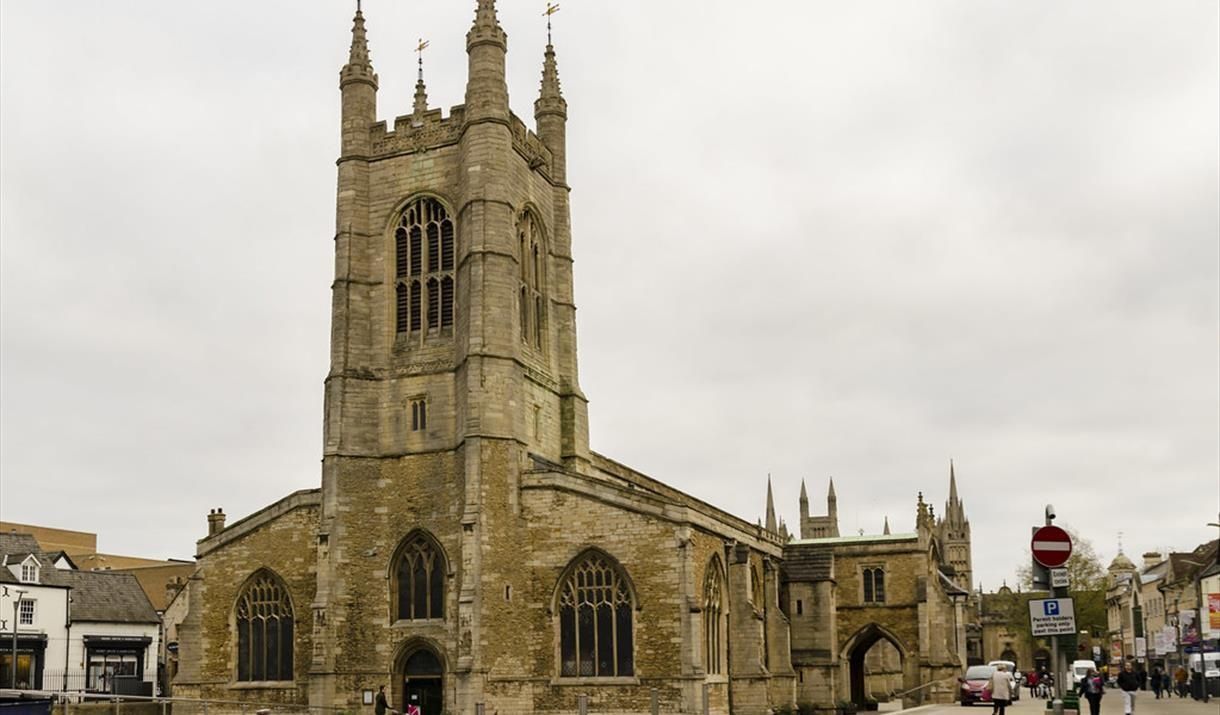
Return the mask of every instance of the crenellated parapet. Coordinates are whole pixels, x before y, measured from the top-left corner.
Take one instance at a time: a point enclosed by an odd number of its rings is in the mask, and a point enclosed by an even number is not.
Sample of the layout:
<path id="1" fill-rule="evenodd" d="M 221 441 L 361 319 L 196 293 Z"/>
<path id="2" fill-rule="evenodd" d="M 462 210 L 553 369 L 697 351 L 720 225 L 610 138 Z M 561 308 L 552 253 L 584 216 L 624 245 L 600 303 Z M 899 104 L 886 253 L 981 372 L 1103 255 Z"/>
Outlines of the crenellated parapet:
<path id="1" fill-rule="evenodd" d="M 545 145 L 535 132 L 530 130 L 520 118 L 514 114 L 510 115 L 512 140 L 514 150 L 526 160 L 531 169 L 540 170 L 549 178 L 553 176 L 551 169 L 553 165 L 553 159 L 552 152 Z"/>
<path id="2" fill-rule="evenodd" d="M 449 117 L 443 117 L 441 109 L 434 109 L 418 114 L 402 115 L 395 118 L 392 132 L 388 130 L 386 121 L 376 122 L 370 127 L 372 154 L 378 157 L 423 152 L 455 144 L 460 140 L 464 126 L 465 114 L 464 104 L 451 107 Z"/>

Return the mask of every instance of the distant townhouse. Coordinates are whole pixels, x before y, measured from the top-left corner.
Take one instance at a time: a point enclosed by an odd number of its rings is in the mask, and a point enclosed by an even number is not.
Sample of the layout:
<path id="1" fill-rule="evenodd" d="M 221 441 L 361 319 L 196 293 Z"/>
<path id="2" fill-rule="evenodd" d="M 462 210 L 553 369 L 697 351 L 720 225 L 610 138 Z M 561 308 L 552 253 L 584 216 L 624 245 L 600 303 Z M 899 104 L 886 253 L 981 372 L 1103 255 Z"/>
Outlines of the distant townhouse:
<path id="1" fill-rule="evenodd" d="M 0 639 L 7 645 L 16 631 L 17 645 L 15 663 L 11 649 L 0 656 L 0 681 L 5 687 L 15 679 L 21 689 L 79 690 L 152 694 L 158 675 L 160 618 L 136 578 L 128 573 L 78 570 L 67 554 L 42 552 L 37 540 L 30 534 L 2 533 L 0 543 L 0 615 Z"/>

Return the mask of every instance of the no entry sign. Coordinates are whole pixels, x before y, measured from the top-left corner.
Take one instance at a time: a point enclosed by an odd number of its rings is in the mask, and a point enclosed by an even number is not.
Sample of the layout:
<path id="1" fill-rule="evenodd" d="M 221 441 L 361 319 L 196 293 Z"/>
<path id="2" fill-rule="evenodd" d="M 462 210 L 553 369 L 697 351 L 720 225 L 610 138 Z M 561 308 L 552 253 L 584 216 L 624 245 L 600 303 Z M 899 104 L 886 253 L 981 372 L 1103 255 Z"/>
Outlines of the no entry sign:
<path id="1" fill-rule="evenodd" d="M 1072 549 L 1071 539 L 1067 532 L 1058 526 L 1045 526 L 1036 530 L 1033 535 L 1031 546 L 1033 558 L 1041 565 L 1050 568 L 1057 568 L 1063 566 L 1071 555 Z"/>

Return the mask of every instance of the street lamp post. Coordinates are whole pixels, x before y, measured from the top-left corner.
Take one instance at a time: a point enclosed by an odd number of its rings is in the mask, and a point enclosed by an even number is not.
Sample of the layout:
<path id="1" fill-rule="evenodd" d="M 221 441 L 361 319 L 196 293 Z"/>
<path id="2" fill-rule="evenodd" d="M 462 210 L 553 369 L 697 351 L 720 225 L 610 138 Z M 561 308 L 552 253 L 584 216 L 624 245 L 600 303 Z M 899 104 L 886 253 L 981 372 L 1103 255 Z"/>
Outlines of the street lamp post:
<path id="1" fill-rule="evenodd" d="M 12 649 L 11 672 L 11 688 L 15 690 L 17 685 L 18 635 L 17 637 L 19 614 L 19 609 L 22 597 L 28 591 L 24 589 L 16 588 L 13 591 Z"/>

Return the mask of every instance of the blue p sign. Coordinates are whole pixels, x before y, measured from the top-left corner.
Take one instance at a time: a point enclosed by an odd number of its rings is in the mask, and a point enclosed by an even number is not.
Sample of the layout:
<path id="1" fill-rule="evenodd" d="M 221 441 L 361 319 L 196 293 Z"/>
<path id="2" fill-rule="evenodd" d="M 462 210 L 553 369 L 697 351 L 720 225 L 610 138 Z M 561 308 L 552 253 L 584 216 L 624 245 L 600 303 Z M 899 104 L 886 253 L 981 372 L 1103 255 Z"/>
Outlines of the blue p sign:
<path id="1" fill-rule="evenodd" d="M 1055 616 L 1059 614 L 1059 605 L 1058 601 L 1046 601 L 1044 604 L 1044 612 L 1046 616 Z"/>

